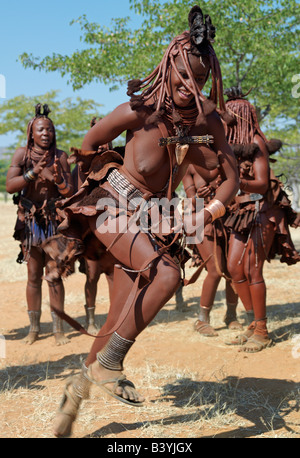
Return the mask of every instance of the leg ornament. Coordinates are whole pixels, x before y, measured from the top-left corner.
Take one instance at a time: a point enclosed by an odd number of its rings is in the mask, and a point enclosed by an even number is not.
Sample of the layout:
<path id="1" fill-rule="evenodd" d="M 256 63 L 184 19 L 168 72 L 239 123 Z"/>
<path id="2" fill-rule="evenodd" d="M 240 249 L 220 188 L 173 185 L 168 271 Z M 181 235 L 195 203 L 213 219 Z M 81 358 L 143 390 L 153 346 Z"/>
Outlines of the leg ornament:
<path id="1" fill-rule="evenodd" d="M 58 345 L 63 345 L 69 342 L 69 338 L 64 335 L 63 320 L 53 311 L 51 311 L 51 313 L 53 324 L 53 333 L 55 337 L 56 343 Z"/>
<path id="2" fill-rule="evenodd" d="M 97 360 L 101 367 L 110 371 L 119 372 L 123 370 L 123 360 L 134 342 L 126 339 L 114 332 L 110 339 L 101 351 L 97 353 Z M 93 378 L 91 366 L 90 364 L 86 375 L 88 380 L 99 387 L 109 395 L 122 402 L 136 407 L 144 405 L 142 404 L 144 403 L 130 398 L 130 393 L 135 393 L 135 387 L 133 383 L 126 379 L 126 376 L 122 374 L 105 380 L 98 381 Z M 116 393 L 120 387 L 126 393 L 128 398 L 126 398 Z M 109 387 L 105 385 L 110 385 Z"/>
<path id="3" fill-rule="evenodd" d="M 41 311 L 33 311 L 29 310 L 28 313 L 30 324 L 29 332 L 25 339 L 24 340 L 27 344 L 31 345 L 32 344 L 37 340 L 40 330 L 40 323 Z"/>
<path id="4" fill-rule="evenodd" d="M 123 371 L 123 361 L 127 353 L 133 344 L 135 342 L 126 339 L 122 337 L 115 331 L 105 346 L 101 351 L 97 353 L 97 360 L 104 368 L 115 371 Z"/>
<path id="5" fill-rule="evenodd" d="M 247 312 L 246 310 L 246 314 L 247 324 L 249 325 L 255 320 L 254 313 L 254 311 L 252 310 L 248 310 Z"/>
<path id="6" fill-rule="evenodd" d="M 211 307 L 200 305 L 200 311 L 199 316 L 195 323 L 194 324 L 194 330 L 200 334 L 201 335 L 208 337 L 213 337 L 218 335 L 218 334 L 210 324 L 210 319 L 209 315 L 211 310 Z"/>
<path id="7" fill-rule="evenodd" d="M 95 324 L 95 306 L 93 307 L 87 307 L 87 305 L 85 305 L 86 319 L 86 327 L 89 334 L 96 335 L 98 332 L 98 330 Z"/>
<path id="8" fill-rule="evenodd" d="M 53 324 L 53 332 L 54 334 L 59 333 L 63 333 L 64 331 L 63 324 L 63 320 L 60 318 L 58 316 L 53 310 L 51 313 Z"/>
<path id="9" fill-rule="evenodd" d="M 30 328 L 29 332 L 34 332 L 39 333 L 40 331 L 40 323 L 41 311 L 28 311 L 29 318 L 30 324 Z"/>
<path id="10" fill-rule="evenodd" d="M 239 323 L 237 319 L 236 310 L 238 303 L 231 303 L 227 302 L 227 308 L 226 313 L 224 319 L 224 321 L 228 328 L 232 330 L 240 330 L 244 327 Z"/>

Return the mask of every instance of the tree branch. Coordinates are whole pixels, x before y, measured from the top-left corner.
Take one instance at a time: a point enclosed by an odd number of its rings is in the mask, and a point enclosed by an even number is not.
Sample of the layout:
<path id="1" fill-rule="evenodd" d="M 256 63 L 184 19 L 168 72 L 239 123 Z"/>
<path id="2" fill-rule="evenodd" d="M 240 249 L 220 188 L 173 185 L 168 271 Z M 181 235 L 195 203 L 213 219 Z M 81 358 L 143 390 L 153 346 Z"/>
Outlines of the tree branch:
<path id="1" fill-rule="evenodd" d="M 250 70 L 256 56 L 253 55 L 250 61 L 247 69 L 244 74 L 241 78 L 241 82 L 244 81 L 248 74 Z"/>

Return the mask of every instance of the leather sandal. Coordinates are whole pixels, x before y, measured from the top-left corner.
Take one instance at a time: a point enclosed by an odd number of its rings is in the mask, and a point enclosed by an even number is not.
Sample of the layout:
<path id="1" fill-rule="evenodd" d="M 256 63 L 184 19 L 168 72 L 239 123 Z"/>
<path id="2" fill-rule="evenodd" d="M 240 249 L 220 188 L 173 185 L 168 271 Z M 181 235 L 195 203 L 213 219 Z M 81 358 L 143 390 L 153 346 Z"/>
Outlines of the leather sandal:
<path id="1" fill-rule="evenodd" d="M 210 324 L 206 322 L 202 321 L 201 322 L 198 318 L 194 324 L 194 330 L 199 333 L 199 334 L 204 336 L 211 337 L 218 336 L 218 334 Z"/>
<path id="2" fill-rule="evenodd" d="M 122 402 L 132 406 L 139 407 L 143 405 L 143 402 L 138 402 L 123 398 L 123 397 L 115 393 L 116 388 L 119 386 L 128 386 L 132 388 L 136 388 L 133 383 L 127 379 L 125 375 L 120 375 L 119 377 L 108 379 L 101 381 L 97 381 L 92 377 L 90 368 L 89 367 L 86 374 L 86 378 L 92 383 L 96 385 L 104 391 L 109 395 Z M 113 389 L 108 389 L 105 385 L 109 383 L 114 383 Z"/>
<path id="3" fill-rule="evenodd" d="M 226 345 L 233 345 L 237 346 L 238 345 L 242 345 L 246 344 L 247 341 L 248 343 L 249 338 L 251 338 L 254 333 L 255 327 L 255 322 L 252 322 L 248 328 L 241 334 L 238 335 L 234 338 L 232 340 L 226 341 L 225 342 Z"/>
<path id="4" fill-rule="evenodd" d="M 267 338 L 262 340 L 257 338 L 257 336 L 253 335 L 248 339 L 247 343 L 238 351 L 243 351 L 249 353 L 255 353 L 260 351 L 273 345 L 273 343 L 272 339 Z"/>
<path id="5" fill-rule="evenodd" d="M 64 389 L 63 398 L 62 398 L 55 422 L 54 433 L 56 437 L 70 437 L 72 429 L 72 425 L 76 418 L 82 398 L 73 393 L 70 392 L 70 388 L 74 383 L 75 376 L 69 379 L 66 384 Z M 68 399 L 71 405 L 65 406 Z"/>

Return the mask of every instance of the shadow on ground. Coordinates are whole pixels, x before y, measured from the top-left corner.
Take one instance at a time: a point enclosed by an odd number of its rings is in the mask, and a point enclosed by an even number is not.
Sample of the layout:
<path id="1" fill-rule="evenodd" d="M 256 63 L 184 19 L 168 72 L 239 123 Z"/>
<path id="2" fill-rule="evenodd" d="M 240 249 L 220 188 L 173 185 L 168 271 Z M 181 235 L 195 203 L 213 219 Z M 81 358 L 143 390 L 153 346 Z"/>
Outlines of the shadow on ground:
<path id="1" fill-rule="evenodd" d="M 151 420 L 147 418 L 146 422 L 122 423 L 112 422 L 85 437 L 104 437 L 112 434 L 116 435 L 128 431 L 133 431 L 152 427 L 156 425 L 163 426 L 178 426 L 178 429 L 188 427 L 188 423 L 199 422 L 199 437 L 230 438 L 243 438 L 259 436 L 264 433 L 275 432 L 283 429 L 288 432 L 300 436 L 299 423 L 295 429 L 293 425 L 286 421 L 286 417 L 299 411 L 299 394 L 300 384 L 290 381 L 269 379 L 228 377 L 220 382 L 212 382 L 208 381 L 200 382 L 189 379 L 179 379 L 174 383 L 165 385 L 160 399 L 152 402 L 157 403 L 168 403 L 182 410 L 188 405 L 189 412 L 194 407 L 193 412 Z M 227 413 L 239 418 L 241 424 L 247 424 L 247 426 L 228 426 L 228 432 L 224 431 L 224 425 L 222 428 L 223 432 L 214 434 L 210 436 L 201 436 L 201 422 L 208 422 L 213 423 L 214 418 Z"/>

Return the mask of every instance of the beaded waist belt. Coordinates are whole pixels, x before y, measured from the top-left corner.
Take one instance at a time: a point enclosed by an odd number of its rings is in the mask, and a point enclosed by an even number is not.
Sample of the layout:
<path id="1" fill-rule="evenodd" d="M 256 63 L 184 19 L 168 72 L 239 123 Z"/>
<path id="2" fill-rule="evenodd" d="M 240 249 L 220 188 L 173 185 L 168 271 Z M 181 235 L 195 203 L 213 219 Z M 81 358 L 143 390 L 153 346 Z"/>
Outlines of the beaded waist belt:
<path id="1" fill-rule="evenodd" d="M 202 143 L 207 144 L 214 143 L 214 137 L 211 135 L 206 135 L 202 136 L 179 136 L 167 137 L 163 137 L 159 139 L 159 146 L 163 146 L 173 144 L 200 144 Z"/>
<path id="2" fill-rule="evenodd" d="M 133 207 L 137 207 L 143 197 L 143 193 L 138 189 L 125 177 L 115 168 L 108 176 L 107 180 L 114 189 L 116 191 L 123 197 L 127 199 Z M 131 202 L 134 198 L 136 202 Z"/>

